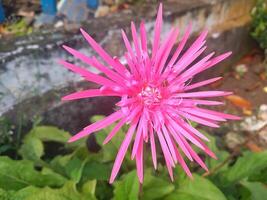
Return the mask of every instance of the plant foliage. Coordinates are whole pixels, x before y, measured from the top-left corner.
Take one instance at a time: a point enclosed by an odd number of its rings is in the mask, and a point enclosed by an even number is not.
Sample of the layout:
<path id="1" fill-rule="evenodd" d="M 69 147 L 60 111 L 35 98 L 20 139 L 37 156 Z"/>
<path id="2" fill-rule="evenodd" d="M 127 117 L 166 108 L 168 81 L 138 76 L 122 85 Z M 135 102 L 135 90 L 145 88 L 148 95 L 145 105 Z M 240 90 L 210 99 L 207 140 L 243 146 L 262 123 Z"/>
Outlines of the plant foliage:
<path id="1" fill-rule="evenodd" d="M 259 43 L 260 47 L 266 50 L 267 48 L 267 1 L 265 0 L 257 0 L 257 3 L 255 7 L 253 8 L 252 13 L 252 30 L 251 34 L 255 40 Z"/>
<path id="2" fill-rule="evenodd" d="M 229 156 L 228 152 L 221 150 L 217 147 L 215 138 L 211 137 L 207 135 L 210 139 L 209 147 L 217 154 L 219 160 L 213 160 L 209 158 L 204 158 L 212 173 L 204 177 L 202 169 L 196 168 L 193 175 L 193 180 L 189 179 L 180 168 L 174 169 L 175 181 L 171 182 L 168 177 L 165 169 L 159 160 L 158 170 L 151 169 L 152 163 L 151 159 L 145 159 L 146 166 L 143 185 L 139 185 L 134 165 L 127 154 L 126 160 L 118 180 L 112 185 L 108 184 L 108 180 L 115 155 L 125 134 L 123 128 L 109 144 L 102 146 L 103 140 L 108 133 L 111 127 L 110 127 L 95 134 L 97 143 L 103 147 L 96 154 L 88 151 L 85 140 L 72 144 L 66 144 L 66 142 L 71 135 L 67 132 L 51 126 L 35 126 L 24 138 L 19 150 L 22 159 L 16 160 L 10 158 L 6 156 L 0 156 L 0 200 L 93 200 L 97 199 L 102 200 L 108 199 L 119 200 L 135 200 L 139 199 L 144 200 L 228 200 L 240 199 L 243 200 L 261 200 L 267 196 L 267 191 L 266 187 L 267 179 L 267 152 L 256 153 L 244 152 L 242 156 L 218 168 Z M 53 156 L 46 156 L 47 142 L 56 142 L 61 144 L 66 153 Z M 95 116 L 92 121 L 98 120 L 102 116 Z M 150 154 L 145 156 L 149 158 Z"/>

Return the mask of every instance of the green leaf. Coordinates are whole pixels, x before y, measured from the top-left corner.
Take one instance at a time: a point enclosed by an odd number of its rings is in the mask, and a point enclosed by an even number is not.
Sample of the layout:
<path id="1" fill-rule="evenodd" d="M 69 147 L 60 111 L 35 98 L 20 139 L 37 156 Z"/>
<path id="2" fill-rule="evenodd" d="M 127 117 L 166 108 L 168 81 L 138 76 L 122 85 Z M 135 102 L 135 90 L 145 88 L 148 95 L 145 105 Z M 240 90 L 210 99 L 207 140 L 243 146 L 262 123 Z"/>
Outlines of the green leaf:
<path id="1" fill-rule="evenodd" d="M 12 200 L 13 193 L 14 192 L 6 191 L 0 188 L 0 200 Z"/>
<path id="2" fill-rule="evenodd" d="M 60 155 L 55 157 L 50 163 L 50 165 L 53 169 L 54 170 L 59 173 L 63 174 L 64 176 L 68 176 L 65 170 L 65 168 L 68 162 L 71 160 L 72 156 L 71 154 L 69 155 L 62 156 Z"/>
<path id="3" fill-rule="evenodd" d="M 113 200 L 136 200 L 138 199 L 139 187 L 139 182 L 136 173 L 136 171 L 133 171 L 129 173 L 122 177 L 122 180 L 118 181 L 117 180 L 114 184 L 115 189 L 114 190 L 114 196 Z"/>
<path id="4" fill-rule="evenodd" d="M 242 181 L 241 183 L 244 187 L 250 191 L 250 198 L 248 199 L 253 200 L 261 200 L 265 197 L 267 197 L 267 189 L 266 185 L 263 184 L 259 182 L 254 182 Z"/>
<path id="5" fill-rule="evenodd" d="M 68 155 L 55 157 L 50 163 L 51 167 L 57 172 L 69 178 L 77 183 L 83 178 L 83 182 L 88 181 L 86 180 L 88 179 L 84 180 L 83 170 L 87 171 L 84 169 L 87 163 L 95 162 L 93 161 L 92 161 L 96 155 L 94 154 L 90 154 L 86 148 L 85 147 L 81 147 L 77 149 L 72 153 Z M 93 174 L 95 170 L 96 169 L 92 169 Z"/>
<path id="6" fill-rule="evenodd" d="M 82 187 L 82 193 L 85 194 L 91 194 L 93 196 L 95 195 L 96 185 L 97 181 L 95 180 L 90 180 L 86 182 L 85 182 Z"/>
<path id="7" fill-rule="evenodd" d="M 42 141 L 50 141 L 62 143 L 66 143 L 71 136 L 69 133 L 63 130 L 58 129 L 57 127 L 49 126 L 35 126 L 28 134 L 31 136 L 29 137 L 34 137 L 34 136 L 38 138 Z"/>
<path id="8" fill-rule="evenodd" d="M 211 141 L 207 142 L 207 145 L 213 153 L 217 156 L 217 160 L 212 158 L 208 156 L 207 157 L 206 161 L 205 161 L 209 169 L 212 169 L 216 167 L 224 161 L 229 155 L 230 154 L 226 151 L 218 149 L 216 142 L 216 138 L 212 136 L 208 135 L 210 134 L 205 134 L 205 136 L 209 138 L 209 140 Z M 217 172 L 227 169 L 227 167 L 229 166 L 225 165 L 219 169 Z M 206 132 L 202 131 L 200 132 L 204 133 Z"/>
<path id="9" fill-rule="evenodd" d="M 153 176 L 152 177 L 151 170 L 146 169 L 143 186 L 143 194 L 141 199 L 146 200 L 161 199 L 165 196 L 171 193 L 175 188 L 173 184 L 169 181 L 166 181 L 161 178 Z"/>
<path id="10" fill-rule="evenodd" d="M 34 161 L 38 162 L 43 155 L 44 153 L 44 147 L 43 142 L 50 141 L 62 143 L 66 143 L 70 137 L 69 133 L 52 126 L 36 126 L 24 137 L 22 146 L 19 150 L 20 155 L 25 159 Z"/>
<path id="11" fill-rule="evenodd" d="M 267 150 L 266 152 L 256 153 L 249 152 L 247 153 L 243 156 L 238 158 L 238 159 L 234 165 L 227 170 L 222 171 L 218 177 L 221 179 L 220 181 L 222 185 L 227 186 L 243 179 L 249 177 L 254 174 L 254 173 L 263 169 L 267 167 Z"/>
<path id="12" fill-rule="evenodd" d="M 106 181 L 97 181 L 96 189 L 95 194 L 96 198 L 99 200 L 101 200 L 112 199 L 113 195 L 113 189 L 111 184 L 110 184 Z"/>
<path id="13" fill-rule="evenodd" d="M 255 172 L 249 177 L 248 181 L 253 182 L 261 182 L 265 184 L 267 184 L 267 168 L 263 168 L 265 169 L 259 170 Z"/>
<path id="14" fill-rule="evenodd" d="M 215 200 L 226 200 L 226 198 L 222 192 L 210 181 L 196 174 L 193 175 L 194 179 L 193 180 L 187 179 L 186 179 L 181 183 L 179 188 L 177 189 L 171 194 L 166 197 L 165 200 L 175 200 L 179 199 L 188 200 Z"/>
<path id="15" fill-rule="evenodd" d="M 41 190 L 41 188 L 38 188 L 33 186 L 29 186 L 27 187 L 26 187 L 14 193 L 11 199 L 14 200 L 27 200 L 28 198 L 34 194 L 35 194 Z"/>
<path id="16" fill-rule="evenodd" d="M 122 127 L 112 139 L 107 144 L 103 145 L 103 142 L 108 135 L 112 130 L 114 126 L 114 124 L 107 127 L 104 129 L 102 129 L 95 134 L 95 137 L 98 144 L 102 147 L 100 152 L 98 153 L 102 153 L 102 157 L 101 157 L 103 162 L 108 162 L 112 161 L 113 162 L 116 157 L 118 151 L 122 143 L 128 128 L 127 127 L 126 125 Z M 122 166 L 123 169 L 126 165 L 129 169 L 130 168 L 133 163 L 131 159 L 130 160 L 130 155 L 128 151 L 125 156 L 124 163 Z M 98 121 L 102 119 L 103 119 L 104 116 L 95 116 L 91 118 L 92 123 L 93 122 Z"/>
<path id="17" fill-rule="evenodd" d="M 90 194 L 85 194 L 78 192 L 76 186 L 74 182 L 68 181 L 62 188 L 58 189 L 52 189 L 48 187 L 43 188 L 43 189 L 33 187 L 25 188 L 22 194 L 20 190 L 15 196 L 14 200 L 94 200 L 96 199 Z"/>
<path id="18" fill-rule="evenodd" d="M 44 148 L 43 144 L 41 140 L 35 137 L 25 137 L 25 138 L 21 147 L 19 150 L 20 155 L 25 159 L 29 160 L 36 161 L 40 160 L 41 156 L 43 156 L 44 152 Z"/>
<path id="19" fill-rule="evenodd" d="M 8 190 L 18 190 L 28 186 L 32 185 L 40 187 L 48 186 L 55 187 L 59 187 L 63 185 L 66 180 L 66 179 L 61 176 L 55 176 L 51 174 L 43 174 L 40 172 L 35 170 L 32 162 L 27 160 L 15 161 L 7 157 L 0 157 L 0 188 L 2 188 Z"/>
<path id="20" fill-rule="evenodd" d="M 94 179 L 99 180 L 103 180 L 107 181 L 109 178 L 111 170 L 111 166 L 110 164 L 106 164 L 95 161 L 90 161 L 92 162 L 87 162 L 84 167 L 82 177 L 82 182 L 84 182 L 87 180 L 92 180 Z"/>
<path id="21" fill-rule="evenodd" d="M 88 160 L 82 160 L 77 157 L 73 157 L 66 165 L 65 169 L 66 173 L 69 177 L 70 179 L 75 181 L 77 184 L 80 180 L 82 175 L 83 169 L 87 161 Z"/>

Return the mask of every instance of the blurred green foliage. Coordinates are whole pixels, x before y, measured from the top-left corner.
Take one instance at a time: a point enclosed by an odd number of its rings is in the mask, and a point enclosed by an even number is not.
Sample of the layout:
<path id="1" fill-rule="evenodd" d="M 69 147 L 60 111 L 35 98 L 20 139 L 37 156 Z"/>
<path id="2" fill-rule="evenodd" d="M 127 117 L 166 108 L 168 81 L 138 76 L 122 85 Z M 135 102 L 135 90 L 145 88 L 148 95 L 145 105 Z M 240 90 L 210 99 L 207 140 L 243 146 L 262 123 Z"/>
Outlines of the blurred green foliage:
<path id="1" fill-rule="evenodd" d="M 206 163 L 210 169 L 211 173 L 207 176 L 203 176 L 204 172 L 201 168 L 194 167 L 193 180 L 189 179 L 180 167 L 176 167 L 174 170 L 175 181 L 171 182 L 163 163 L 159 161 L 158 170 L 156 171 L 151 168 L 152 164 L 151 155 L 145 154 L 144 184 L 140 185 L 137 178 L 134 161 L 131 160 L 128 152 L 118 177 L 112 186 L 108 182 L 114 159 L 124 137 L 127 127 L 123 127 L 117 134 L 110 143 L 103 146 L 102 142 L 112 128 L 112 126 L 100 131 L 95 134 L 97 143 L 103 148 L 96 153 L 89 152 L 87 148 L 85 139 L 69 144 L 66 141 L 72 136 L 67 132 L 51 126 L 43 126 L 37 125 L 25 136 L 18 151 L 22 159 L 16 160 L 10 158 L 6 156 L 0 156 L 0 200 L 93 200 L 97 199 L 102 200 L 110 199 L 117 200 L 158 200 L 232 200 L 238 199 L 245 200 L 263 200 L 267 195 L 266 182 L 267 184 L 267 152 L 255 153 L 245 152 L 237 159 L 228 159 L 230 155 L 227 151 L 222 150 L 217 147 L 215 138 L 207 135 L 210 140 L 209 146 L 218 157 L 217 161 L 208 157 L 204 157 Z M 65 153 L 47 156 L 47 142 L 52 142 L 60 144 Z M 102 116 L 94 116 L 91 121 L 96 121 L 102 118 Z M 219 167 L 222 163 L 226 163 L 223 166 Z"/>
<path id="2" fill-rule="evenodd" d="M 260 47 L 266 50 L 267 48 L 267 1 L 265 0 L 257 0 L 256 6 L 253 8 L 252 13 L 252 30 L 251 34 L 255 40 L 259 43 Z"/>

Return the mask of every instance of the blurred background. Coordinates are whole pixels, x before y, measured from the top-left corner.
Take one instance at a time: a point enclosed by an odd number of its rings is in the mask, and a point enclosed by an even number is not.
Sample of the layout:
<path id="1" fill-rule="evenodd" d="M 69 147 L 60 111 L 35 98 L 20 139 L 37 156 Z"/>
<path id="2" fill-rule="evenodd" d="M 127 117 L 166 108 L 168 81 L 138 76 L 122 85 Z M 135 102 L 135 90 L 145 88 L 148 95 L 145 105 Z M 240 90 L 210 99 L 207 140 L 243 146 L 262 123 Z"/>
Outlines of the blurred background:
<path id="1" fill-rule="evenodd" d="M 267 0 L 168 0 L 164 1 L 146 0 L 0 0 L 0 199 L 24 200 L 39 199 L 59 200 L 78 199 L 204 199 L 244 199 L 263 200 L 267 198 L 267 120 Z M 177 179 L 172 183 L 168 178 L 159 152 L 159 172 L 151 170 L 152 164 L 148 147 L 146 154 L 147 164 L 144 187 L 139 186 L 134 169 L 134 162 L 127 158 L 119 179 L 114 185 L 109 185 L 108 180 L 113 161 L 124 134 L 122 129 L 121 135 L 113 144 L 102 147 L 103 136 L 94 136 L 71 145 L 66 143 L 69 137 L 102 115 L 107 115 L 115 109 L 114 104 L 118 99 L 113 97 L 84 99 L 73 102 L 62 102 L 61 97 L 71 92 L 95 87 L 94 84 L 86 82 L 81 78 L 58 64 L 58 59 L 64 59 L 81 64 L 61 48 L 64 43 L 90 56 L 96 55 L 78 31 L 81 26 L 113 56 L 122 57 L 125 50 L 120 33 L 123 28 L 129 36 L 131 20 L 139 24 L 143 19 L 150 39 L 152 37 L 156 13 L 159 2 L 163 2 L 164 16 L 163 37 L 175 24 L 183 34 L 188 24 L 192 21 L 193 29 L 189 44 L 206 27 L 209 31 L 207 41 L 208 47 L 203 56 L 215 50 L 216 55 L 229 51 L 233 52 L 231 57 L 217 66 L 204 72 L 192 81 L 197 81 L 222 75 L 223 79 L 203 89 L 234 91 L 234 95 L 227 96 L 221 100 L 226 104 L 213 109 L 242 116 L 241 121 L 223 123 L 220 128 L 213 130 L 194 125 L 211 137 L 210 148 L 218 155 L 218 160 L 211 160 L 200 154 L 210 169 L 210 172 L 205 172 L 194 164 L 188 164 L 195 174 L 194 182 L 188 181 L 178 167 L 175 172 Z M 109 129 L 98 134 L 106 135 Z M 95 72 L 89 65 L 84 67 Z"/>

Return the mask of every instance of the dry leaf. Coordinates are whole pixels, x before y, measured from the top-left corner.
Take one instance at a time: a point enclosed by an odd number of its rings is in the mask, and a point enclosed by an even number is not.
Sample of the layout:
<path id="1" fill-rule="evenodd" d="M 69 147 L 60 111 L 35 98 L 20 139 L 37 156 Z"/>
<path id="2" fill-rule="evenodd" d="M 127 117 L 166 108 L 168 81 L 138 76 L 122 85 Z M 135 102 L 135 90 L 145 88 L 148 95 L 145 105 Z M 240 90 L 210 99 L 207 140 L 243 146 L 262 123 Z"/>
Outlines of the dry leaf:
<path id="1" fill-rule="evenodd" d="M 248 109 L 243 109 L 242 111 L 244 112 L 242 113 L 248 116 L 251 116 L 252 115 L 252 111 Z"/>
<path id="2" fill-rule="evenodd" d="M 255 152 L 261 152 L 264 150 L 252 141 L 250 141 L 246 143 L 246 146 L 250 151 Z"/>
<path id="3" fill-rule="evenodd" d="M 241 97 L 237 95 L 230 95 L 226 97 L 224 97 L 228 100 L 233 104 L 238 107 L 243 109 L 250 110 L 251 110 L 252 104 L 251 106 L 251 102 L 250 102 L 242 97 Z"/>
<path id="4" fill-rule="evenodd" d="M 262 72 L 259 76 L 261 80 L 266 80 L 266 73 L 264 72 Z"/>
<path id="5" fill-rule="evenodd" d="M 211 84 L 210 83 L 210 87 L 214 89 L 214 88 L 218 88 L 219 87 L 223 84 L 224 78 L 220 79 L 217 81 Z"/>
<path id="6" fill-rule="evenodd" d="M 267 87 L 266 85 L 263 89 L 264 92 L 267 93 Z"/>

